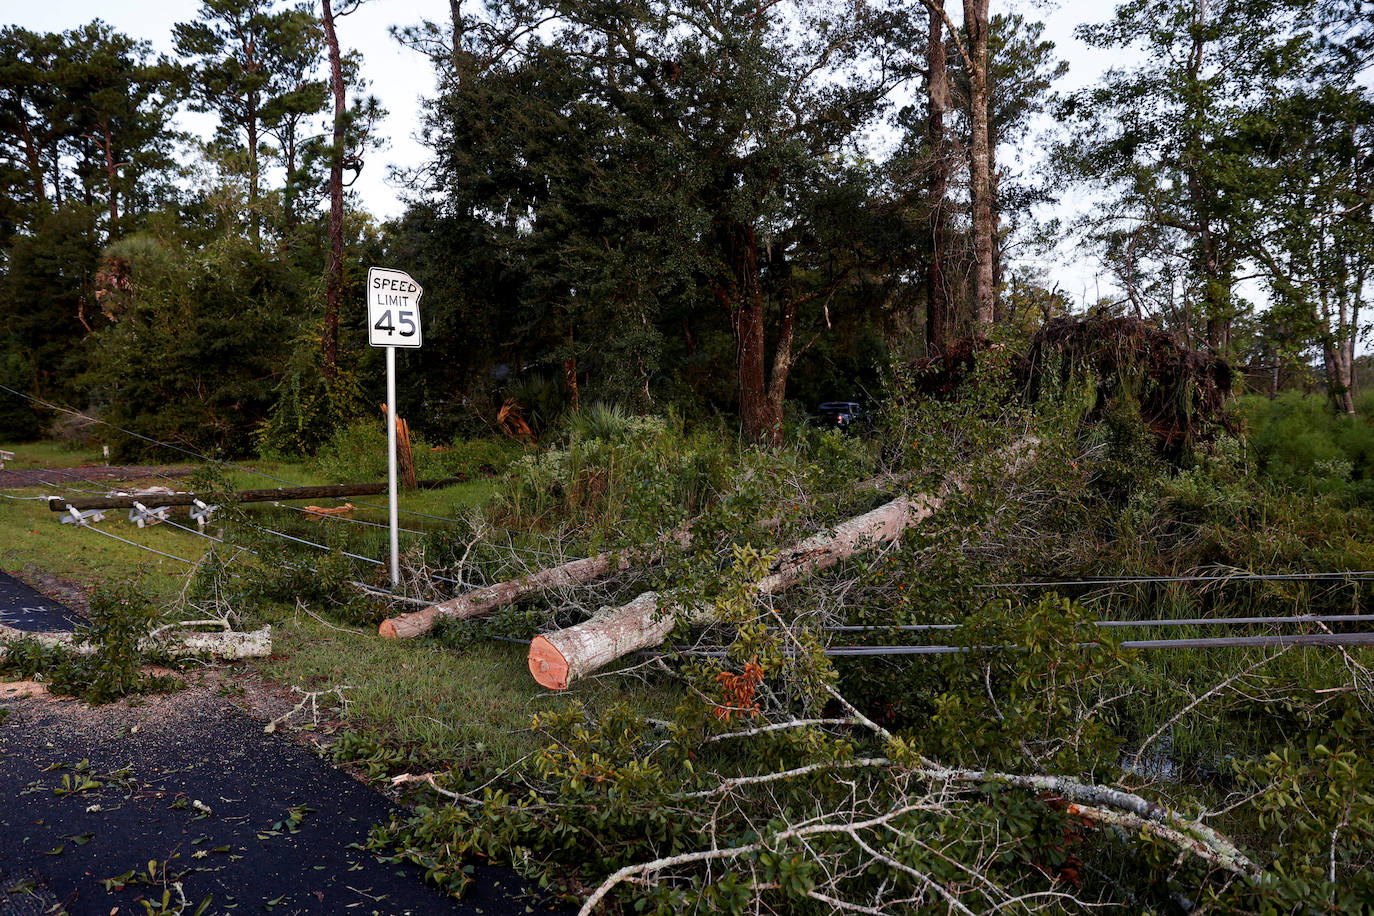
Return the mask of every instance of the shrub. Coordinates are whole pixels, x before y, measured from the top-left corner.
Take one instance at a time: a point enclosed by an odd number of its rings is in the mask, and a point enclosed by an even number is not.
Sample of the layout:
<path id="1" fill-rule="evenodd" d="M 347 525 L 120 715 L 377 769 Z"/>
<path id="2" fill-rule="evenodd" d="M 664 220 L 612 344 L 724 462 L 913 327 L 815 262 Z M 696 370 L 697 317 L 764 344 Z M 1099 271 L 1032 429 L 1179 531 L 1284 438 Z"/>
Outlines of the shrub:
<path id="1" fill-rule="evenodd" d="M 1253 395 L 1243 398 L 1240 403 L 1249 431 L 1249 440 L 1259 466 L 1265 475 L 1286 486 L 1336 494 L 1364 493 L 1368 489 L 1357 485 L 1374 479 L 1374 428 L 1367 412 L 1355 416 L 1337 415 L 1330 411 L 1324 398 L 1306 396 L 1296 392 L 1286 392 L 1272 400 Z"/>

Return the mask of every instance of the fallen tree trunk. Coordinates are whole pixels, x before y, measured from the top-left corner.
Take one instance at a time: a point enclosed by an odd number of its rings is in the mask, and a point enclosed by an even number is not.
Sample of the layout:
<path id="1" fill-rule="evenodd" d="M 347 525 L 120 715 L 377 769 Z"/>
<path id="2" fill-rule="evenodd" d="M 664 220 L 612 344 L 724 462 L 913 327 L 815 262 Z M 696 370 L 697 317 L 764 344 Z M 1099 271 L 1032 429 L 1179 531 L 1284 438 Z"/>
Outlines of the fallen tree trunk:
<path id="1" fill-rule="evenodd" d="M 527 661 L 532 675 L 539 684 L 550 689 L 565 689 L 575 680 L 628 653 L 660 645 L 671 631 L 681 608 L 660 606 L 657 593 L 645 592 L 626 605 L 600 613 L 583 624 L 534 638 Z M 781 551 L 769 575 L 755 583 L 755 590 L 760 597 L 785 590 L 805 578 L 866 549 L 896 540 L 907 528 L 929 517 L 943 505 L 949 495 L 966 489 L 969 475 L 960 473 L 947 479 L 936 493 L 903 496 Z M 1034 439 L 1020 439 L 1006 450 L 1008 472 L 1016 473 L 1034 455 Z"/>
<path id="2" fill-rule="evenodd" d="M 539 684 L 552 689 L 566 689 L 572 681 L 591 673 L 616 659 L 645 647 L 662 644 L 676 623 L 673 611 L 660 609 L 658 593 L 646 592 L 626 605 L 595 616 L 582 624 L 533 639 L 529 652 L 529 667 Z"/>
<path id="3" fill-rule="evenodd" d="M 514 603 L 527 594 L 547 589 L 584 584 L 606 577 L 614 571 L 628 567 L 632 558 L 629 554 L 617 561 L 613 553 L 604 553 L 593 557 L 576 560 L 519 578 L 478 589 L 424 609 L 385 620 L 379 625 L 379 635 L 391 639 L 416 637 L 430 631 L 441 616 L 469 619 L 485 616 L 500 608 Z"/>
<path id="4" fill-rule="evenodd" d="M 164 652 L 176 656 L 207 654 L 220 658 L 234 659 L 271 656 L 271 627 L 265 626 L 256 631 L 191 632 L 175 635 L 163 634 L 146 637 L 139 642 L 140 652 Z M 0 653 L 6 649 L 3 644 L 28 640 L 47 647 L 54 647 L 82 655 L 90 655 L 98 652 L 98 646 L 87 642 L 78 642 L 75 633 L 34 633 L 0 625 Z"/>
<path id="5" fill-rule="evenodd" d="M 379 635 L 389 639 L 418 637 L 432 630 L 439 618 L 473 619 L 486 616 L 498 609 L 515 603 L 527 595 L 547 589 L 588 584 L 630 567 L 641 560 L 651 561 L 658 552 L 629 551 L 618 555 L 611 552 L 572 561 L 515 579 L 478 589 L 420 610 L 384 620 L 379 626 Z M 690 544 L 691 522 L 660 538 L 663 543 L 676 543 L 683 548 Z M 884 475 L 857 484 L 855 489 L 879 489 L 899 479 L 898 475 Z M 782 522 L 783 515 L 762 521 L 761 527 L 778 527 Z"/>

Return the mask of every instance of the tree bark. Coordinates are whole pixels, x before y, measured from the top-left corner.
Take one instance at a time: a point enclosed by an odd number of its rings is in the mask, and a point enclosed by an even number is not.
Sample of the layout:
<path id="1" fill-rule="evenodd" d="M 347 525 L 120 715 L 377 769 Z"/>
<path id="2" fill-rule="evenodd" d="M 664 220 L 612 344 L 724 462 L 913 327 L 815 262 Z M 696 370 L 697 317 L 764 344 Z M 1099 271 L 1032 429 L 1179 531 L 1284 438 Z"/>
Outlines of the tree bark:
<path id="1" fill-rule="evenodd" d="M 941 4 L 930 6 L 927 47 L 928 93 L 927 141 L 931 157 L 927 194 L 931 243 L 931 258 L 927 270 L 927 295 L 925 335 L 927 356 L 938 357 L 943 355 L 946 342 L 949 307 L 949 297 L 945 274 L 947 254 L 947 193 L 950 168 L 948 144 L 945 137 L 944 116 L 949 107 L 949 86 L 944 38 L 944 21 L 943 8 Z"/>
<path id="2" fill-rule="evenodd" d="M 536 572 L 526 576 L 478 589 L 418 611 L 385 620 L 379 627 L 379 636 L 392 639 L 417 637 L 431 630 L 440 617 L 453 617 L 461 620 L 482 617 L 501 607 L 513 604 L 525 596 L 546 589 L 584 584 L 603 578 L 618 568 L 628 568 L 630 557 L 617 561 L 614 554 L 604 553 L 596 556 L 576 560 Z"/>
<path id="3" fill-rule="evenodd" d="M 260 190 L 260 169 L 258 151 L 259 138 L 258 127 L 258 95 L 255 89 L 248 94 L 246 101 L 246 114 L 245 123 L 248 143 L 249 181 L 249 211 L 251 236 L 255 243 L 261 242 L 261 215 L 259 206 Z"/>
<path id="4" fill-rule="evenodd" d="M 1185 148 L 1183 162 L 1195 233 L 1194 267 L 1202 283 L 1202 307 L 1207 346 L 1218 354 L 1228 347 L 1230 335 L 1230 271 L 1224 269 L 1214 218 L 1216 191 L 1202 173 L 1200 164 L 1206 156 L 1203 128 L 1210 116 L 1205 106 L 1202 73 L 1206 52 L 1207 0 L 1197 0 L 1187 78 L 1187 104 L 1185 116 Z"/>
<path id="5" fill-rule="evenodd" d="M 113 151 L 112 137 L 107 121 L 104 126 L 102 147 L 105 157 L 105 164 L 108 186 L 108 209 L 110 221 L 109 228 L 109 240 L 113 241 L 118 238 L 118 227 L 119 217 L 117 191 L 117 171 L 121 163 L 116 163 Z"/>
<path id="6" fill-rule="evenodd" d="M 530 672 L 539 684 L 550 689 L 566 689 L 573 681 L 627 654 L 660 645 L 673 628 L 679 612 L 706 619 L 705 611 L 660 605 L 657 592 L 645 592 L 624 606 L 604 610 L 585 623 L 534 638 L 529 653 Z M 834 565 L 862 549 L 895 540 L 909 525 L 926 518 L 942 505 L 942 497 L 921 495 L 914 497 L 902 497 L 837 527 L 834 533 L 821 533 L 783 550 L 770 575 L 755 583 L 756 594 L 763 596 L 782 591 L 814 573 Z"/>
<path id="7" fill-rule="evenodd" d="M 157 634 L 139 640 L 139 650 L 145 652 L 158 651 L 178 655 L 193 655 L 204 653 L 223 658 L 267 657 L 271 655 L 271 627 L 265 626 L 258 630 L 247 632 L 226 631 L 220 632 L 194 632 L 177 635 Z M 4 643 L 31 640 L 46 646 L 63 648 L 81 655 L 92 655 L 99 648 L 91 643 L 77 642 L 73 633 L 32 633 L 0 625 L 0 653 L 4 653 Z"/>
<path id="8" fill-rule="evenodd" d="M 974 236 L 975 264 L 974 281 L 976 328 L 985 333 L 994 324 L 996 292 L 994 281 L 993 248 L 994 225 L 991 196 L 991 161 L 989 139 L 989 105 L 987 81 L 989 0 L 964 0 L 964 24 L 969 36 L 970 81 L 970 190 L 973 212 L 972 227 Z"/>
<path id="9" fill-rule="evenodd" d="M 338 332 L 340 305 L 343 282 L 343 167 L 345 136 L 346 101 L 340 49 L 336 31 L 332 0 L 321 0 L 322 20 L 326 37 L 330 67 L 330 82 L 334 106 L 329 185 L 330 207 L 328 230 L 330 248 L 326 276 L 326 301 L 321 346 L 322 368 L 326 379 L 333 381 L 337 372 Z"/>
<path id="10" fill-rule="evenodd" d="M 449 8 L 452 27 L 451 36 L 451 50 L 452 60 L 455 65 L 461 56 L 464 31 L 464 23 L 461 8 L 462 0 L 449 0 Z"/>
<path id="11" fill-rule="evenodd" d="M 1328 339 L 1323 348 L 1327 388 L 1332 407 L 1338 414 L 1355 415 L 1352 383 L 1353 367 L 1347 351 L 1349 346 L 1344 341 Z"/>
<path id="12" fill-rule="evenodd" d="M 715 296 L 729 313 L 735 347 L 735 360 L 742 434 L 748 442 L 776 445 L 781 443 L 781 412 L 774 409 L 766 376 L 764 302 L 758 279 L 758 239 L 753 227 L 733 223 L 718 228 L 717 235 L 722 255 L 731 274 L 716 283 Z"/>
<path id="13" fill-rule="evenodd" d="M 646 592 L 620 608 L 610 609 L 579 625 L 535 638 L 530 645 L 528 662 L 531 673 L 537 682 L 549 689 L 564 690 L 574 681 L 603 667 L 616 659 L 640 649 L 662 644 L 677 623 L 674 609 L 660 606 L 657 592 Z"/>
<path id="14" fill-rule="evenodd" d="M 48 202 L 46 190 L 45 173 L 40 145 L 36 140 L 28 124 L 21 124 L 21 134 L 25 157 L 36 202 L 45 210 Z"/>
<path id="15" fill-rule="evenodd" d="M 525 596 L 546 589 L 586 584 L 631 567 L 635 563 L 652 559 L 658 552 L 641 550 L 617 554 L 609 552 L 588 558 L 575 560 L 522 577 L 482 588 L 414 612 L 385 620 L 379 627 L 379 635 L 385 638 L 413 638 L 430 631 L 440 617 L 470 619 L 486 616 L 496 609 L 515 603 Z M 690 544 L 692 523 L 689 522 L 658 538 L 661 544 L 675 543 L 684 548 Z M 884 475 L 855 484 L 856 491 L 880 489 L 901 479 L 894 475 Z M 762 528 L 776 528 L 789 513 L 782 512 L 759 523 Z M 800 507 L 800 500 L 792 507 Z"/>

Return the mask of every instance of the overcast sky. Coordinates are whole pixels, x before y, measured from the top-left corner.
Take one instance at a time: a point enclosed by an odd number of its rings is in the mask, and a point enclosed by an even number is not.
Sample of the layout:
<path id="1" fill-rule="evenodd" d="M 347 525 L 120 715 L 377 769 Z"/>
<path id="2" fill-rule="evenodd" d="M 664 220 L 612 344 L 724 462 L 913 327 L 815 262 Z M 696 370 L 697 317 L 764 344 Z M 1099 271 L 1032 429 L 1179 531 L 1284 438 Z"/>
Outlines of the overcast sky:
<path id="1" fill-rule="evenodd" d="M 402 207 L 397 189 L 388 178 L 392 169 L 416 166 L 425 160 L 426 150 L 415 140 L 422 96 L 432 93 L 434 82 L 428 60 L 396 43 L 388 32 L 390 26 L 411 24 L 426 18 L 443 20 L 448 14 L 445 0 L 371 0 L 337 23 L 341 44 L 365 53 L 364 75 L 389 114 L 379 130 L 389 141 L 385 149 L 371 153 L 363 173 L 355 186 L 366 209 L 383 219 L 399 216 Z M 131 36 L 149 40 L 156 50 L 170 53 L 172 24 L 194 18 L 199 2 L 189 0 L 0 0 L 0 21 L 39 31 L 63 31 L 99 18 Z M 1055 42 L 1059 56 L 1070 63 L 1069 73 L 1056 87 L 1062 91 L 1089 84 L 1118 56 L 1089 49 L 1074 37 L 1073 30 L 1080 23 L 1108 18 L 1115 3 L 1089 0 L 1008 3 L 992 0 L 993 13 L 1014 8 L 1047 23 L 1047 38 Z M 1071 251 L 1062 251 L 1048 273 L 1076 303 L 1097 299 L 1096 267 Z M 186 116 L 182 126 L 189 130 L 208 130 L 214 125 L 208 116 Z M 1070 201 L 1061 209 L 1066 216 L 1074 209 Z M 957 17 L 956 3 L 948 4 Z"/>

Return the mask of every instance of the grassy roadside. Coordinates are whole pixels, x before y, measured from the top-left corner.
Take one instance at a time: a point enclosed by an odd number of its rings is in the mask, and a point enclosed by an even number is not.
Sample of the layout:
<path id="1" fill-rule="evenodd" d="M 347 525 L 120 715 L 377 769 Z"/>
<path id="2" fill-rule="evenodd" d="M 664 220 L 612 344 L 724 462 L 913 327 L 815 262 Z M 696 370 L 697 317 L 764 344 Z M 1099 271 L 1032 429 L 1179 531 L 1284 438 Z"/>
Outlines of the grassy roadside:
<path id="1" fill-rule="evenodd" d="M 159 556 L 102 534 L 60 523 L 60 514 L 49 510 L 46 500 L 26 497 L 46 497 L 56 491 L 35 488 L 3 491 L 16 499 L 0 498 L 0 569 L 24 577 L 25 572 L 40 571 L 75 583 L 88 591 L 101 585 L 135 581 L 151 596 L 168 600 L 183 587 L 189 568 L 203 556 L 210 541 L 165 525 L 141 529 L 127 522 L 127 513 L 111 511 L 98 530 L 124 538 L 190 562 Z M 189 523 L 183 515 L 175 518 L 180 525 Z"/>
<path id="2" fill-rule="evenodd" d="M 98 446 L 77 448 L 49 440 L 16 444 L 0 444 L 0 450 L 15 453 L 15 459 L 5 462 L 6 467 L 21 470 L 33 468 L 65 468 L 99 464 L 104 464 L 104 459 L 101 450 Z"/>
<path id="3" fill-rule="evenodd" d="M 563 705 L 572 697 L 594 709 L 632 699 L 652 714 L 665 713 L 677 702 L 677 692 L 593 679 L 568 696 L 547 695 L 529 676 L 522 644 L 477 640 L 457 648 L 433 639 L 392 642 L 379 639 L 373 626 L 350 626 L 307 602 L 264 602 L 236 608 L 250 627 L 266 621 L 273 626 L 274 656 L 244 665 L 277 684 L 309 692 L 345 688 L 350 710 L 343 730 L 365 759 L 373 748 L 406 748 L 418 765 L 444 768 L 478 763 L 505 767 L 543 747 L 530 730 L 531 715 Z M 41 498 L 58 491 L 38 487 L 4 491 L 9 498 L 0 498 L 0 569 L 33 582 L 44 573 L 75 583 L 89 594 L 102 585 L 132 584 L 166 612 L 175 606 L 199 563 L 214 545 L 210 540 L 165 524 L 138 529 L 123 510 L 112 511 L 93 530 L 64 525 Z M 251 522 L 377 558 L 385 557 L 386 529 L 331 520 L 309 521 L 289 510 L 266 504 L 246 508 Z M 461 518 L 495 496 L 497 486 L 484 478 L 442 490 L 402 494 L 402 508 L 424 515 L 402 516 L 402 526 L 430 532 L 449 524 L 431 516 Z M 267 475 L 300 484 L 332 482 L 309 464 L 277 461 L 253 464 L 261 474 L 232 469 L 224 476 L 232 488 L 261 488 L 275 485 Z M 352 518 L 382 526 L 386 521 L 385 496 L 356 499 Z M 36 466 L 58 466 L 43 459 L 59 454 L 53 446 L 32 450 Z M 167 480 L 148 478 L 119 485 L 169 485 Z M 173 521 L 194 528 L 183 510 L 174 510 Z M 115 535 L 170 556 L 160 556 L 107 535 Z M 374 568 L 358 563 L 360 578 L 375 576 Z M 105 482 L 79 485 L 90 491 L 114 486 Z M 420 535 L 403 533 L 403 548 Z M 213 523 L 208 530 L 214 536 L 225 533 Z"/>

